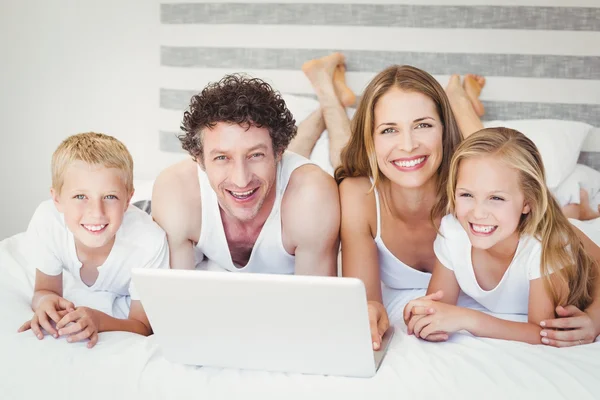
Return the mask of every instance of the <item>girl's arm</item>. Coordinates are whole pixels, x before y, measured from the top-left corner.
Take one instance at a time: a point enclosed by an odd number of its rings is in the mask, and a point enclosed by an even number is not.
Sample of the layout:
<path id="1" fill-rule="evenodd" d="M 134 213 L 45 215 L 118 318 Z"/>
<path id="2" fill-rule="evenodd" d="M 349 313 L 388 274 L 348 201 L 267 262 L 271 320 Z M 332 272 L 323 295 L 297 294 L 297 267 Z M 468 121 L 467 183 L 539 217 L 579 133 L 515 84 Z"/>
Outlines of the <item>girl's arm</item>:
<path id="1" fill-rule="evenodd" d="M 459 307 L 455 305 L 431 302 L 425 306 L 436 310 L 432 314 L 425 316 L 414 324 L 414 334 L 424 339 L 433 333 L 441 331 L 450 333 L 462 330 L 466 330 L 475 336 L 525 342 L 532 344 L 540 344 L 541 340 L 539 322 L 543 319 L 554 314 L 552 301 L 545 289 L 542 279 L 530 280 L 529 305 L 528 310 L 528 322 L 515 322 L 501 319 L 480 311 Z"/>
<path id="2" fill-rule="evenodd" d="M 404 320 L 407 326 L 407 334 L 413 334 L 415 326 L 424 318 L 434 313 L 440 302 L 452 305 L 456 305 L 460 291 L 460 287 L 457 281 L 453 270 L 447 268 L 437 259 L 431 277 L 426 296 L 411 301 L 405 306 L 404 313 Z M 448 336 L 448 331 L 440 329 L 429 334 L 426 340 L 435 341 L 440 341 L 447 340 Z"/>
<path id="3" fill-rule="evenodd" d="M 533 344 L 540 344 L 541 340 L 539 322 L 544 319 L 554 315 L 554 308 L 552 300 L 545 289 L 542 278 L 538 278 L 530 281 L 530 287 L 528 311 L 528 322 L 525 323 L 509 321 L 492 316 L 482 312 L 468 309 L 465 312 L 465 329 L 475 336 L 518 341 Z"/>

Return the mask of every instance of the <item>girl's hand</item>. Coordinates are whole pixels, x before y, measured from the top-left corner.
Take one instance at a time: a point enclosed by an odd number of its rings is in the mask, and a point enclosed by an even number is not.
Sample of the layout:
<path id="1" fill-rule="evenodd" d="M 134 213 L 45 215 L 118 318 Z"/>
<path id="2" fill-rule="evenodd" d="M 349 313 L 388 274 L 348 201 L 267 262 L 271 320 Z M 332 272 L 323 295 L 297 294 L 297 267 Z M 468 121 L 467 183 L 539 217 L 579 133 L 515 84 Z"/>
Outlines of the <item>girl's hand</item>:
<path id="1" fill-rule="evenodd" d="M 542 337 L 541 341 L 544 344 L 556 347 L 567 347 L 585 344 L 593 343 L 600 332 L 597 332 L 592 319 L 588 314 L 574 306 L 570 305 L 566 307 L 556 306 L 556 312 L 559 318 L 541 321 L 539 325 L 543 328 L 540 333 Z"/>
<path id="2" fill-rule="evenodd" d="M 457 306 L 435 301 L 428 300 L 423 306 L 428 310 L 433 309 L 434 312 L 427 315 L 414 315 L 409 322 L 409 330 L 412 330 L 415 336 L 425 340 L 436 341 L 441 334 L 448 336 L 448 334 L 464 329 L 465 325 L 465 321 L 467 314 L 465 309 Z"/>
<path id="3" fill-rule="evenodd" d="M 430 314 L 434 312 L 434 310 L 426 307 L 424 304 L 429 301 L 438 301 L 442 299 L 443 295 L 443 291 L 439 290 L 437 292 L 424 296 L 414 299 L 407 303 L 404 309 L 403 316 L 405 324 L 408 326 L 409 322 L 414 315 L 426 315 Z M 409 335 L 413 332 L 409 330 Z"/>

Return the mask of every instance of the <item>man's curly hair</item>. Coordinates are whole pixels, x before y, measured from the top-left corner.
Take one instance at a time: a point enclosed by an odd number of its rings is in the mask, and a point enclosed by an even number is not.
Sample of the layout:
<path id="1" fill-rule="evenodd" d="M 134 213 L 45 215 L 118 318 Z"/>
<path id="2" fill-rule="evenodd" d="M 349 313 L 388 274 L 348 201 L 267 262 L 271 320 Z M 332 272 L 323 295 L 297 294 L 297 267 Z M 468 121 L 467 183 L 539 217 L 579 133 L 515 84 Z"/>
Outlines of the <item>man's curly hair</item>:
<path id="1" fill-rule="evenodd" d="M 206 128 L 212 128 L 219 122 L 231 123 L 249 127 L 253 126 L 267 128 L 271 137 L 274 152 L 277 156 L 285 150 L 297 132 L 295 121 L 280 94 L 263 80 L 238 74 L 233 74 L 224 76 L 220 81 L 211 83 L 198 94 L 192 97 L 189 109 L 185 111 L 181 128 L 184 134 L 178 136 L 183 148 L 191 155 L 195 161 L 203 161 L 203 150 L 202 130 Z"/>

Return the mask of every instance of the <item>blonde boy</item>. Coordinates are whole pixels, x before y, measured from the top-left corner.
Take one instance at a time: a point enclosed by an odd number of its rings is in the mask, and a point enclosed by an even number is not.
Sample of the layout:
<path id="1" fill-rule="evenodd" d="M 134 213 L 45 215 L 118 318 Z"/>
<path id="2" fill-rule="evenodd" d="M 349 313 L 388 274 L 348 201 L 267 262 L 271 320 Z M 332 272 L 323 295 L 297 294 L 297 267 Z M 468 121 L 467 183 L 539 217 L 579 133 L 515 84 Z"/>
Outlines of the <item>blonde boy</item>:
<path id="1" fill-rule="evenodd" d="M 130 154 L 123 144 L 111 136 L 95 133 L 84 133 L 69 137 L 59 145 L 52 158 L 52 177 L 51 200 L 44 201 L 37 209 L 28 227 L 28 238 L 35 248 L 31 255 L 31 261 L 36 268 L 35 288 L 32 303 L 33 317 L 19 328 L 20 332 L 30 329 L 40 340 L 44 337 L 41 328 L 56 338 L 66 335 L 68 343 L 89 339 L 87 345 L 90 349 L 97 343 L 99 331 L 127 331 L 145 335 L 152 334 L 151 327 L 131 282 L 131 269 L 136 267 L 149 268 L 169 268 L 169 252 L 165 234 L 150 216 L 129 203 L 133 194 L 133 162 Z M 78 306 L 63 297 L 63 270 L 72 275 L 77 286 L 91 292 L 109 292 L 127 300 L 131 296 L 128 318 L 119 319 L 93 308 Z"/>

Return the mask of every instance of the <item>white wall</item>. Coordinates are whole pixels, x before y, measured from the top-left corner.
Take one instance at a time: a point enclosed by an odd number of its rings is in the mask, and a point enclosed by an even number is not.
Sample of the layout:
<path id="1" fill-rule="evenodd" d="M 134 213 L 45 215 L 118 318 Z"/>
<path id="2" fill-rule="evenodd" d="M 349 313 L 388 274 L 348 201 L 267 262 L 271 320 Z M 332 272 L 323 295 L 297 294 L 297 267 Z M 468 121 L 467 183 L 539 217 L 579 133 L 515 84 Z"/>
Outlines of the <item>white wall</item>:
<path id="1" fill-rule="evenodd" d="M 126 144 L 134 157 L 136 178 L 152 178 L 163 167 L 173 161 L 175 157 L 159 153 L 157 132 L 159 49 L 159 0 L 102 0 L 55 1 L 37 0 L 1 0 L 0 5 L 0 152 L 0 240 L 26 229 L 28 221 L 38 204 L 49 196 L 51 154 L 62 139 L 71 134 L 92 130 L 116 136 Z"/>

